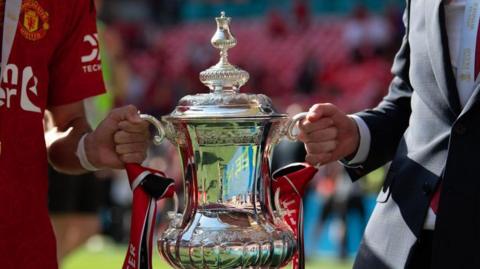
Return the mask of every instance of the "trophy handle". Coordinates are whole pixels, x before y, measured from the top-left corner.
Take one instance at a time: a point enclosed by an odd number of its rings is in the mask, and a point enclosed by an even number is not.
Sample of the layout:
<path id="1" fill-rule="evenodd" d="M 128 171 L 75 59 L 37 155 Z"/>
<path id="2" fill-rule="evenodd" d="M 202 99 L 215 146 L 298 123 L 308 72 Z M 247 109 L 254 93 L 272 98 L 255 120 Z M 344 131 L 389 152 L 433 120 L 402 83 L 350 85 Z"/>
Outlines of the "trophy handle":
<path id="1" fill-rule="evenodd" d="M 299 122 L 307 117 L 308 112 L 304 112 L 297 114 L 291 118 L 287 126 L 287 130 L 286 134 L 287 138 L 293 141 L 297 141 L 298 139 L 298 132 L 295 133 L 296 128 L 295 128 L 298 122 Z"/>
<path id="2" fill-rule="evenodd" d="M 165 137 L 165 131 L 162 123 L 154 117 L 150 115 L 146 114 L 141 114 L 139 115 L 141 119 L 145 120 L 153 125 L 154 125 L 157 130 L 158 134 L 154 136 L 153 142 L 156 146 L 160 145 L 163 141 Z"/>

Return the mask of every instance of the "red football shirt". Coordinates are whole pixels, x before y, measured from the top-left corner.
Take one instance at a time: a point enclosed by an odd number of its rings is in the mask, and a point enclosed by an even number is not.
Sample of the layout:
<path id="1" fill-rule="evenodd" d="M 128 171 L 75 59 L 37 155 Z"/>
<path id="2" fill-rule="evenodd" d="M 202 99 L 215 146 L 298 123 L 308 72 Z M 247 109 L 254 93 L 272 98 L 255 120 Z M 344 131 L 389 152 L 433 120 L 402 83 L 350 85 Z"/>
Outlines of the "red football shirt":
<path id="1" fill-rule="evenodd" d="M 101 74 L 98 40 L 96 29 L 96 16 L 93 0 L 22 0 L 17 25 L 13 43 L 8 62 L 3 73 L 0 91 L 0 139 L 1 143 L 0 168 L 0 267 L 4 269 L 34 268 L 39 269 L 57 269 L 55 242 L 47 210 L 47 156 L 44 138 L 43 121 L 44 110 L 52 106 L 59 106 L 75 102 L 105 92 Z M 16 0 L 7 0 L 5 28 L 9 30 L 7 22 L 16 9 L 10 4 Z M 5 50 L 5 39 L 3 43 Z"/>

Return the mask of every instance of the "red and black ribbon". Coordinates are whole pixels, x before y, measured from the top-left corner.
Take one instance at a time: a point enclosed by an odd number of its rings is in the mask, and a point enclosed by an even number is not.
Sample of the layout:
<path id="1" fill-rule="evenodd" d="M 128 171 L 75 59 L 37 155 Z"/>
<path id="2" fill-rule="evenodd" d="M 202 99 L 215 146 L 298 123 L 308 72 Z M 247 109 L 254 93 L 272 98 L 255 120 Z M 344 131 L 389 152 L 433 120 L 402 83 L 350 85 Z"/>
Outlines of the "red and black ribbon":
<path id="1" fill-rule="evenodd" d="M 122 269 L 152 269 L 152 254 L 153 234 L 155 225 L 156 205 L 156 201 L 162 199 L 172 197 L 175 192 L 175 187 L 174 180 L 166 177 L 164 173 L 153 169 L 143 167 L 137 164 L 127 164 L 126 168 L 133 196 L 131 222 L 130 239 L 126 256 Z"/>
<path id="2" fill-rule="evenodd" d="M 153 264 L 151 262 L 152 254 L 153 233 L 155 225 L 156 205 L 156 200 L 173 197 L 175 190 L 174 180 L 166 177 L 164 173 L 159 171 L 148 168 L 135 164 L 127 164 L 126 168 L 133 193 L 130 240 L 125 260 L 122 269 L 151 269 Z M 279 192 L 278 199 L 284 213 L 283 219 L 293 231 L 298 242 L 299 252 L 293 257 L 293 268 L 298 269 L 305 269 L 305 262 L 303 244 L 303 207 L 302 198 L 305 192 L 306 187 L 317 171 L 318 170 L 314 167 L 304 163 L 294 163 L 294 164 L 284 167 L 275 172 L 273 176 L 272 186 L 274 193 Z"/>
<path id="3" fill-rule="evenodd" d="M 298 251 L 293 258 L 293 269 L 304 269 L 305 267 L 303 224 L 303 204 L 302 199 L 304 195 L 307 185 L 317 172 L 317 168 L 305 163 L 294 163 L 277 170 L 273 175 L 273 179 L 272 183 L 273 193 L 278 193 L 278 201 L 282 211 L 284 212 L 283 219 L 289 226 L 292 230 L 297 240 Z"/>

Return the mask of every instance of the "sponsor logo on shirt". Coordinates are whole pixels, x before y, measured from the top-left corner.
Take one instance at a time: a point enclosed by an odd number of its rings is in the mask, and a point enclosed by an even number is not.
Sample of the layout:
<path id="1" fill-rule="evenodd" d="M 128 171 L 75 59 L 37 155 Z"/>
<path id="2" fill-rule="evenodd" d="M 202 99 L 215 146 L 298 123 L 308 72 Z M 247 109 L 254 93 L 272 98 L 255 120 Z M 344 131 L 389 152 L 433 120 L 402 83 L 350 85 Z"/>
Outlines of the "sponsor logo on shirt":
<path id="1" fill-rule="evenodd" d="M 20 72 L 19 68 L 14 64 L 8 64 L 3 74 L 2 83 L 0 89 L 0 109 L 4 107 L 8 109 L 12 108 L 12 103 L 20 94 L 20 106 L 22 110 L 37 113 L 41 113 L 41 109 L 31 102 L 30 96 L 33 95 L 37 96 L 38 92 L 37 88 L 38 84 L 38 79 L 34 74 L 31 66 L 26 67 Z"/>
<path id="2" fill-rule="evenodd" d="M 91 34 L 85 35 L 83 41 L 88 44 L 91 48 L 91 52 L 87 55 L 82 56 L 81 59 L 83 66 L 82 66 L 84 73 L 88 73 L 97 72 L 101 71 L 100 56 L 98 37 L 98 33 L 93 33 L 95 34 Z"/>
<path id="3" fill-rule="evenodd" d="M 20 32 L 25 39 L 32 41 L 36 41 L 42 39 L 46 34 L 50 26 L 49 23 L 49 15 L 40 5 L 36 0 L 28 0 L 23 2 L 21 10 L 20 23 Z"/>

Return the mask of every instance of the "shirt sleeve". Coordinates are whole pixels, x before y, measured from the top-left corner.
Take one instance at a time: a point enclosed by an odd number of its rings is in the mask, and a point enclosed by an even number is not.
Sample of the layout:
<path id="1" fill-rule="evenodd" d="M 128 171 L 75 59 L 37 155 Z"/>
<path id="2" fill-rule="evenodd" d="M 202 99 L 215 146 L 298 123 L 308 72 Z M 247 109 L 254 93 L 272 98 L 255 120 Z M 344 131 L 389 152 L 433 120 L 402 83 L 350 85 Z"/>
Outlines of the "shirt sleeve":
<path id="1" fill-rule="evenodd" d="M 345 164 L 350 166 L 354 166 L 363 162 L 367 159 L 369 153 L 371 141 L 371 136 L 370 131 L 367 125 L 363 119 L 356 115 L 349 115 L 356 123 L 359 131 L 360 137 L 360 141 L 358 149 L 355 155 L 352 159 L 345 162 Z"/>
<path id="2" fill-rule="evenodd" d="M 92 96 L 98 95 L 105 92 L 105 87 L 102 76 L 98 36 L 96 22 L 96 11 L 92 0 L 75 0 L 71 11 L 65 12 L 65 16 L 72 16 L 65 21 L 71 24 L 60 42 L 51 62 L 49 69 L 49 89 L 48 106 L 58 106 L 76 102 Z"/>

